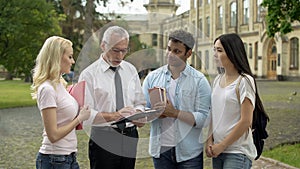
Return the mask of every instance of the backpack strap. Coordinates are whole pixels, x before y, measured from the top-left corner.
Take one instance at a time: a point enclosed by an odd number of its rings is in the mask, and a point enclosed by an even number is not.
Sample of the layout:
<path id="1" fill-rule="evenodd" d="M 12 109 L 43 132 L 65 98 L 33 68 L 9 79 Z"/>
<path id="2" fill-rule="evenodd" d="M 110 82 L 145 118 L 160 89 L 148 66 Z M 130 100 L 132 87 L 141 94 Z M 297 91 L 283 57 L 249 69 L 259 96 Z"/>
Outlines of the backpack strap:
<path id="1" fill-rule="evenodd" d="M 236 88 L 235 89 L 238 101 L 239 104 L 241 104 L 240 101 L 240 97 L 239 86 L 241 81 L 243 77 L 244 76 L 240 75 L 239 79 L 236 85 Z"/>

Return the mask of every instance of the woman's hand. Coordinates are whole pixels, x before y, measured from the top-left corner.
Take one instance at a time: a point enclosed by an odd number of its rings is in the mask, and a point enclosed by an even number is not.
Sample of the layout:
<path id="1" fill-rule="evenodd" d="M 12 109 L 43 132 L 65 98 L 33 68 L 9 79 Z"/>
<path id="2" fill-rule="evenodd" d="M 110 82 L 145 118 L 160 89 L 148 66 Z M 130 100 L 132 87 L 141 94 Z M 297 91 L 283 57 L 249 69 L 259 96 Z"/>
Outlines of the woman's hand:
<path id="1" fill-rule="evenodd" d="M 80 123 L 88 119 L 89 119 L 91 110 L 90 110 L 89 106 L 86 106 L 82 107 L 77 118 L 78 119 Z"/>
<path id="2" fill-rule="evenodd" d="M 207 141 L 206 144 L 205 150 L 207 157 L 213 157 L 212 147 L 213 143 L 213 139 L 212 136 L 210 136 Z"/>
<path id="3" fill-rule="evenodd" d="M 220 155 L 226 148 L 226 146 L 221 143 L 219 143 L 217 144 L 211 145 L 211 147 L 212 157 L 216 157 Z"/>

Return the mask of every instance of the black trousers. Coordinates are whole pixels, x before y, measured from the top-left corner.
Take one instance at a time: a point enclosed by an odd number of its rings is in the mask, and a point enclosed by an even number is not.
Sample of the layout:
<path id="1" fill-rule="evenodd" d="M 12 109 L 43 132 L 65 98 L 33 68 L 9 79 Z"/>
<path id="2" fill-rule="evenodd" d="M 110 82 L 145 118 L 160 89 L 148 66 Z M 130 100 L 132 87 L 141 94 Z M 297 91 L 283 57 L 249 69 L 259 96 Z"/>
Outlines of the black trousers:
<path id="1" fill-rule="evenodd" d="M 91 132 L 91 136 L 89 142 L 89 152 L 90 168 L 93 169 L 134 169 L 135 165 L 138 137 L 138 133 L 135 126 L 133 127 L 127 128 L 123 131 L 109 127 L 93 127 Z"/>

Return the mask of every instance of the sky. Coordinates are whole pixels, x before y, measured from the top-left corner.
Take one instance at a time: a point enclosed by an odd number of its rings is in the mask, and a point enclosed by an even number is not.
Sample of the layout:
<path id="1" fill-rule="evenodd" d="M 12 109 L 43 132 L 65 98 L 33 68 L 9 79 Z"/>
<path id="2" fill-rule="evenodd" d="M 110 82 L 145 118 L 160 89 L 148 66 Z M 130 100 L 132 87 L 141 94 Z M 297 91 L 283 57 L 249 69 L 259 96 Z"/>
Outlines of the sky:
<path id="1" fill-rule="evenodd" d="M 96 10 L 102 13 L 114 12 L 115 13 L 121 13 L 140 14 L 147 13 L 146 8 L 142 5 L 145 4 L 146 4 L 150 1 L 148 0 L 133 0 L 133 2 L 130 2 L 130 0 L 124 0 L 122 1 L 127 3 L 123 8 L 119 0 L 110 0 L 110 1 L 107 5 L 107 7 L 100 6 L 96 8 Z M 182 13 L 188 10 L 190 4 L 185 1 L 187 0 L 175 0 L 175 3 L 179 4 L 180 6 L 176 12 L 177 15 Z"/>

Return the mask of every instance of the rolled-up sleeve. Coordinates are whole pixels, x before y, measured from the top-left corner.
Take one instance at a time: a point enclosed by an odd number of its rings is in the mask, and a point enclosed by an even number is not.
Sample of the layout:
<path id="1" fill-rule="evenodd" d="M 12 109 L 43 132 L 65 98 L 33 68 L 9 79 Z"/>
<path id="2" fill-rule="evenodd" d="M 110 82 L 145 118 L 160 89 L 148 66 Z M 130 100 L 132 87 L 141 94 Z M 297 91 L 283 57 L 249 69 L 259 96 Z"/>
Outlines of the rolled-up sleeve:
<path id="1" fill-rule="evenodd" d="M 198 85 L 197 89 L 196 94 L 197 92 L 195 100 L 196 112 L 192 112 L 192 113 L 194 116 L 196 125 L 195 126 L 196 128 L 200 128 L 204 127 L 208 124 L 207 121 L 209 116 L 211 104 L 211 89 L 210 85 L 207 80 L 208 79 L 202 78 L 198 84 Z"/>

